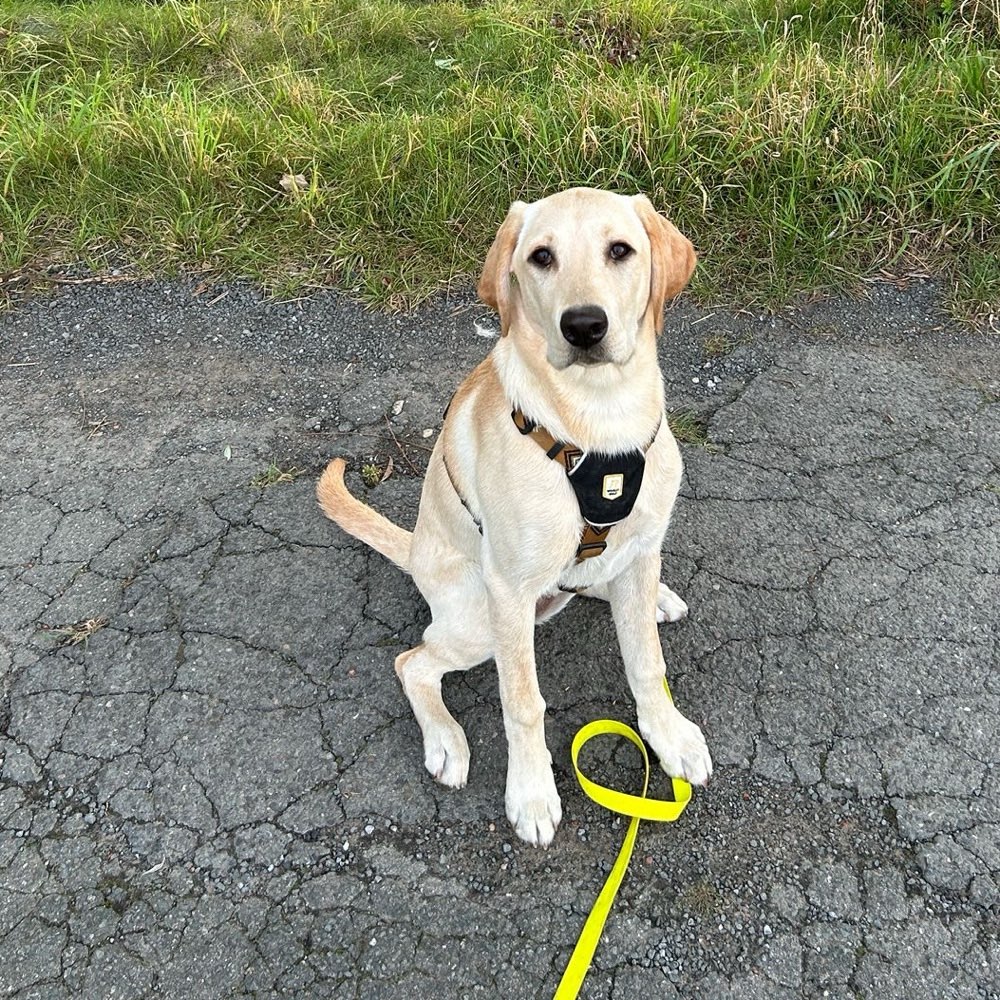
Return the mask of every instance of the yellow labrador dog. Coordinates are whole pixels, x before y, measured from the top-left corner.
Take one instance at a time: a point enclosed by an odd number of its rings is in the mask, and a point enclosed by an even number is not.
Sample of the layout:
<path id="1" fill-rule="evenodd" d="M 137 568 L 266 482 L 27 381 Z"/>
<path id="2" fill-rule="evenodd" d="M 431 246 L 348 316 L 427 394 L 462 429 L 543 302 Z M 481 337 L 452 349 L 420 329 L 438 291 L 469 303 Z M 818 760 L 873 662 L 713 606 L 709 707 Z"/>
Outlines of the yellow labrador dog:
<path id="1" fill-rule="evenodd" d="M 698 784 L 707 782 L 713 766 L 702 732 L 676 709 L 663 690 L 665 667 L 656 623 L 685 615 L 686 604 L 660 581 L 660 549 L 682 475 L 681 456 L 665 419 L 663 386 L 655 349 L 666 300 L 682 291 L 696 264 L 692 244 L 645 199 L 578 187 L 529 204 L 514 202 L 488 254 L 479 287 L 480 297 L 499 312 L 502 334 L 491 354 L 463 381 L 451 402 L 428 466 L 415 530 L 410 534 L 355 498 L 344 488 L 344 461 L 332 460 L 318 483 L 318 499 L 326 515 L 411 574 L 433 613 L 420 645 L 398 656 L 394 666 L 422 731 L 426 767 L 439 782 L 457 788 L 466 784 L 471 755 L 464 732 L 442 701 L 442 676 L 495 657 L 509 752 L 505 810 L 519 837 L 535 845 L 550 844 L 562 815 L 544 732 L 545 703 L 538 687 L 533 639 L 534 624 L 556 613 L 577 593 L 610 601 L 629 684 L 636 700 L 639 729 L 668 773 Z"/>

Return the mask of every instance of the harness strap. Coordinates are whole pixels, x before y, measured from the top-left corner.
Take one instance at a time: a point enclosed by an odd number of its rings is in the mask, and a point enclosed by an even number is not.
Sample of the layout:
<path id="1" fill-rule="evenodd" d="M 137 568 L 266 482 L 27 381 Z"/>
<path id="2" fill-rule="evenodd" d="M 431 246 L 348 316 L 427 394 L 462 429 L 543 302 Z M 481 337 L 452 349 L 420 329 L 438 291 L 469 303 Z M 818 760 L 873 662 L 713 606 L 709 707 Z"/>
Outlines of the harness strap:
<path id="1" fill-rule="evenodd" d="M 456 495 L 469 514 L 481 536 L 483 533 L 482 521 L 476 515 L 456 484 L 454 477 L 442 451 L 442 461 L 449 480 Z"/>
<path id="2" fill-rule="evenodd" d="M 576 562 L 579 563 L 589 558 L 601 555 L 607 547 L 607 538 L 612 525 L 598 527 L 585 521 L 576 555 Z"/>
<path id="3" fill-rule="evenodd" d="M 568 445 L 554 438 L 549 431 L 524 415 L 520 409 L 514 409 L 511 414 L 513 422 L 522 435 L 529 436 L 539 445 L 549 458 L 562 464 L 567 474 L 571 473 L 583 455 L 582 451 L 574 446 Z"/>
<path id="4" fill-rule="evenodd" d="M 518 408 L 513 408 L 511 415 L 513 422 L 522 435 L 531 437 L 545 453 L 547 457 L 562 464 L 568 476 L 572 474 L 585 454 L 577 447 L 557 440 L 548 430 L 529 418 Z M 607 538 L 613 524 L 597 525 L 585 519 L 575 559 L 577 565 L 587 559 L 601 555 L 607 549 Z"/>

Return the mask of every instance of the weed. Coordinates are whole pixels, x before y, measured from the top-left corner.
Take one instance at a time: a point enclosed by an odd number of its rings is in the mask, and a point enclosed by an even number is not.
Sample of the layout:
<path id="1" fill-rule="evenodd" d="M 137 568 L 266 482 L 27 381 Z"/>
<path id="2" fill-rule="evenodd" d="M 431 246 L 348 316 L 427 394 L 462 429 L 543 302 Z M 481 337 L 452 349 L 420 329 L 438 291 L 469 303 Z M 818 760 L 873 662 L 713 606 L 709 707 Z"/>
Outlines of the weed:
<path id="1" fill-rule="evenodd" d="M 726 334 L 718 333 L 710 335 L 706 338 L 703 344 L 703 353 L 706 358 L 711 359 L 723 357 L 732 352 L 736 346 L 736 342 Z"/>
<path id="2" fill-rule="evenodd" d="M 688 408 L 668 413 L 668 425 L 678 443 L 702 447 L 708 445 L 707 424 L 706 419 Z"/>
<path id="3" fill-rule="evenodd" d="M 267 469 L 253 478 L 250 483 L 251 487 L 261 490 L 282 483 L 290 483 L 303 474 L 304 470 L 293 467 L 282 469 L 276 463 L 272 462 Z"/>
<path id="4" fill-rule="evenodd" d="M 373 488 L 378 485 L 381 481 L 384 469 L 376 462 L 371 460 L 361 464 L 361 476 L 364 483 L 368 488 Z"/>
<path id="5" fill-rule="evenodd" d="M 64 626 L 52 626 L 42 625 L 40 630 L 55 637 L 57 647 L 70 647 L 89 642 L 90 637 L 108 625 L 110 621 L 105 616 L 81 620 Z"/>
<path id="6" fill-rule="evenodd" d="M 682 907 L 691 913 L 703 919 L 707 919 L 717 912 L 721 903 L 721 898 L 716 888 L 704 879 L 689 884 L 679 893 L 677 901 Z"/>

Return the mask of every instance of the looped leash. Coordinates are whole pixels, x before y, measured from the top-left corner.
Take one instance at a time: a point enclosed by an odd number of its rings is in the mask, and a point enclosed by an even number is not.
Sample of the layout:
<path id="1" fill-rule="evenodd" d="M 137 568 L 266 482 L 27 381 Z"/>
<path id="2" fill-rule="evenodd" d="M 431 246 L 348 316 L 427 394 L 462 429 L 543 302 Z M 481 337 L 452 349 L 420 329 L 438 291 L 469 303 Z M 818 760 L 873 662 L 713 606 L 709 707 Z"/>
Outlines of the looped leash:
<path id="1" fill-rule="evenodd" d="M 670 823 L 679 817 L 691 798 L 691 785 L 682 779 L 671 778 L 673 800 L 646 798 L 650 772 L 649 756 L 642 738 L 629 726 L 620 722 L 604 719 L 589 723 L 578 731 L 572 743 L 571 756 L 575 773 L 583 791 L 594 802 L 611 811 L 631 818 L 623 843 L 613 866 L 589 914 L 555 993 L 554 1000 L 575 1000 L 588 970 L 609 913 L 630 861 L 641 819 Z M 636 795 L 618 791 L 599 784 L 584 775 L 578 764 L 578 756 L 584 745 L 596 736 L 615 735 L 628 739 L 641 752 L 645 770 L 641 795 Z M 664 679 L 665 694 L 672 700 L 669 687 Z"/>

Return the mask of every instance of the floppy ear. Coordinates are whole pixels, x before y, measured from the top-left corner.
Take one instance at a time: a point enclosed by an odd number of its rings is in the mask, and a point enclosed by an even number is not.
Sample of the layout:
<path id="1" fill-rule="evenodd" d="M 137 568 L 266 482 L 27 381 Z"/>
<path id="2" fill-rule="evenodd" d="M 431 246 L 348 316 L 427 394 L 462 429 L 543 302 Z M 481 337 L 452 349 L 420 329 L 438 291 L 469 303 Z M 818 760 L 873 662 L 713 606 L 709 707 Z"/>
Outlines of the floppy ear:
<path id="1" fill-rule="evenodd" d="M 643 318 L 643 324 L 651 317 L 658 336 L 663 330 L 663 308 L 666 301 L 680 293 L 687 284 L 694 270 L 697 258 L 692 243 L 679 232 L 673 224 L 656 212 L 648 198 L 643 195 L 636 195 L 633 200 L 636 211 L 645 228 L 651 246 L 651 267 L 650 296 Z"/>
<path id="2" fill-rule="evenodd" d="M 514 250 L 521 230 L 526 203 L 516 201 L 512 205 L 488 252 L 478 287 L 478 293 L 481 299 L 499 313 L 501 321 L 501 336 L 507 335 L 512 317 L 512 281 L 511 268 Z"/>

